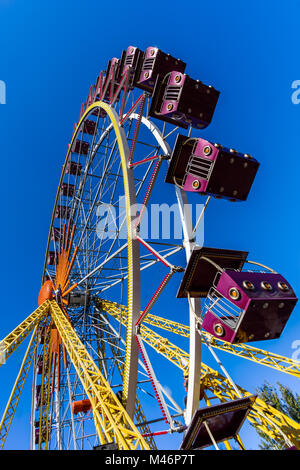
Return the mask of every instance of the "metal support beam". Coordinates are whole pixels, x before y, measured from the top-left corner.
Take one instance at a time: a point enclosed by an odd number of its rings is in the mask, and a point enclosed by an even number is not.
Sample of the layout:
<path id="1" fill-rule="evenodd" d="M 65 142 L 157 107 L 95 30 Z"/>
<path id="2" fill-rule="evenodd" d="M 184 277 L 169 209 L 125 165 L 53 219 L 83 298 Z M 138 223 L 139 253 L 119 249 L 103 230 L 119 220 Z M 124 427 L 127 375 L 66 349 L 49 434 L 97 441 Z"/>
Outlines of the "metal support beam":
<path id="1" fill-rule="evenodd" d="M 123 340 L 118 338 L 118 334 L 112 326 L 107 318 L 107 315 L 102 315 L 102 321 L 104 321 L 106 326 L 105 333 L 109 334 L 109 339 L 110 347 L 114 356 L 118 356 L 120 354 L 119 349 L 119 342 Z M 134 417 L 136 421 L 138 429 L 140 426 L 141 432 L 143 435 L 152 433 L 148 425 L 146 424 L 147 422 L 144 412 L 138 397 L 136 397 Z M 122 361 L 116 359 L 116 365 L 118 369 L 121 378 L 123 381 L 124 371 L 124 365 Z M 149 435 L 149 438 L 144 436 L 149 445 L 150 449 L 155 450 L 157 449 L 155 442 L 152 436 Z M 95 324 L 99 321 L 99 317 L 94 318 Z M 95 328 L 97 336 L 99 338 L 98 334 L 99 332 L 98 328 Z M 97 344 L 100 341 L 98 339 Z M 102 335 L 104 334 L 102 330 Z M 102 353 L 102 358 L 104 355 Z M 100 342 L 103 343 L 103 341 Z"/>
<path id="2" fill-rule="evenodd" d="M 51 338 L 50 327 L 45 329 L 43 349 L 43 359 L 42 368 L 41 385 L 40 406 L 40 410 L 38 424 L 38 440 L 37 444 L 40 451 L 43 447 L 47 450 L 49 446 L 49 411 L 51 396 L 51 391 L 50 387 L 51 379 L 51 369 L 52 359 L 51 342 Z"/>
<path id="3" fill-rule="evenodd" d="M 3 449 L 15 412 L 26 380 L 29 372 L 36 349 L 37 349 L 39 336 L 37 333 L 38 329 L 38 325 L 36 325 L 24 356 L 22 363 L 5 409 L 0 423 L 0 449 Z"/>
<path id="4" fill-rule="evenodd" d="M 300 423 L 297 423 L 286 415 L 267 404 L 259 398 L 257 398 L 254 405 L 247 418 L 257 429 L 262 431 L 274 439 L 282 439 L 283 436 L 300 450 Z M 141 325 L 140 334 L 144 341 L 171 362 L 183 371 L 183 375 L 187 376 L 189 368 L 189 354 L 165 338 L 155 332 L 144 325 Z M 251 394 L 238 385 L 238 394 L 235 390 L 229 380 L 207 365 L 203 363 L 201 365 L 201 383 L 204 390 L 208 390 L 222 402 L 237 399 L 241 396 L 250 396 Z M 119 321 L 126 326 L 125 319 L 121 316 Z M 102 301 L 102 308 L 104 309 L 104 301 Z"/>
<path id="5" fill-rule="evenodd" d="M 149 450 L 149 446 L 139 432 L 124 408 L 112 390 L 102 374 L 90 356 L 71 325 L 56 302 L 52 300 L 50 308 L 52 318 L 57 328 L 79 378 L 92 405 L 94 419 L 96 428 L 101 444 L 115 441 L 119 449 L 126 450 L 133 450 L 140 449 Z"/>
<path id="6" fill-rule="evenodd" d="M 49 310 L 49 303 L 50 302 L 46 301 L 30 315 L 8 335 L 0 342 L 0 347 L 1 355 L 5 361 L 17 348 L 29 334 L 40 320 L 44 316 L 48 314 Z M 0 367 L 3 363 L 3 361 L 0 361 Z"/>
<path id="7" fill-rule="evenodd" d="M 211 347 L 234 355 L 256 363 L 296 377 L 300 378 L 300 363 L 295 361 L 291 358 L 287 357 L 243 343 L 239 344 L 233 344 L 226 342 L 221 339 L 213 337 L 212 335 L 202 330 L 201 333 L 203 337 Z M 148 314 L 144 322 L 148 324 L 184 337 L 189 338 L 190 334 L 189 330 L 189 326 L 184 324 L 151 314 Z M 103 305 L 103 309 L 116 318 L 122 317 L 122 322 L 126 315 L 126 307 L 107 300 L 101 300 L 101 305 Z"/>

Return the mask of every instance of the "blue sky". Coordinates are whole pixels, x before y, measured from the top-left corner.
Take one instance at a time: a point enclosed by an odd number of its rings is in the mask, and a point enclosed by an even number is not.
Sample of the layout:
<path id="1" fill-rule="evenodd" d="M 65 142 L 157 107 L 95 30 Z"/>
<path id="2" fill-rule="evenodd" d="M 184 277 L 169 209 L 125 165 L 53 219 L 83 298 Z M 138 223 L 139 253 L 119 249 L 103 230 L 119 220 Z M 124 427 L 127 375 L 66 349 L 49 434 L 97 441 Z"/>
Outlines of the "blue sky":
<path id="1" fill-rule="evenodd" d="M 212 124 L 202 133 L 205 137 L 253 155 L 260 161 L 261 165 L 247 202 L 236 204 L 215 200 L 205 219 L 205 245 L 248 250 L 251 258 L 271 266 L 286 277 L 299 295 L 299 194 L 298 190 L 300 105 L 292 104 L 292 81 L 300 79 L 298 41 L 299 2 L 261 1 L 191 1 L 185 4 L 176 0 L 163 2 L 155 0 L 146 4 L 136 1 L 107 3 L 91 0 L 40 1 L 0 0 L 0 40 L 1 48 L 0 79 L 6 83 L 6 104 L 0 106 L 2 173 L 1 183 L 2 219 L 1 241 L 2 249 L 2 292 L 0 337 L 4 336 L 36 307 L 51 213 L 63 160 L 80 107 L 97 75 L 111 57 L 117 56 L 130 44 L 144 49 L 151 44 L 186 61 L 190 75 L 216 87 L 221 93 Z M 299 392 L 299 385 L 291 378 L 224 355 L 224 360 L 236 381 L 251 391 L 266 378 L 272 382 L 281 380 Z M 258 344 L 263 348 L 288 356 L 293 353 L 292 342 L 300 338 L 299 306 L 297 306 L 280 340 Z M 26 389 L 17 416 L 13 434 L 7 443 L 10 448 L 28 448 L 29 385 Z M 13 382 L 21 355 L 17 353 L 1 370 L 0 400 L 3 405 L 8 396 L 9 384 Z M 178 284 L 172 283 L 169 290 L 175 295 Z M 250 446 L 255 446 L 255 437 L 250 433 Z"/>

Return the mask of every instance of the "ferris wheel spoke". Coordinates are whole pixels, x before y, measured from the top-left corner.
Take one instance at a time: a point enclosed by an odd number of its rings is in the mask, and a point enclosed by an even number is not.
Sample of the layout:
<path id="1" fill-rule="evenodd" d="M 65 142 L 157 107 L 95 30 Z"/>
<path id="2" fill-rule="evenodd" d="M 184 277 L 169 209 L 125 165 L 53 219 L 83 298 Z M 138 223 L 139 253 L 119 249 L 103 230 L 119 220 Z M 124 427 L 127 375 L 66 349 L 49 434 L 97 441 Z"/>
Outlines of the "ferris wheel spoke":
<path id="1" fill-rule="evenodd" d="M 105 126 L 106 118 L 103 123 L 103 126 L 100 138 L 99 138 L 98 142 L 95 146 L 91 151 L 84 172 L 81 182 L 80 182 L 78 198 L 79 202 L 82 200 L 86 181 L 87 181 L 88 172 L 91 167 L 92 164 L 96 155 L 97 155 L 98 151 L 101 147 L 103 141 L 106 137 L 110 135 L 110 132 L 112 128 L 113 127 L 109 126 L 104 130 L 103 129 Z M 105 163 L 107 155 L 108 145 L 107 146 L 106 144 L 105 149 L 104 159 L 99 159 L 101 161 L 103 160 L 103 166 Z M 74 205 L 75 200 L 73 200 L 72 213 L 72 214 L 75 213 L 76 205 Z M 78 174 L 77 176 L 76 174 L 76 178 L 75 183 L 77 180 Z"/>
<path id="2" fill-rule="evenodd" d="M 117 181 L 116 181 L 112 196 L 111 197 L 110 201 L 108 204 L 108 209 L 105 221 L 105 226 L 108 231 L 111 224 L 113 224 L 113 230 L 117 233 L 115 239 L 111 245 L 111 247 L 109 248 L 107 256 L 109 255 L 118 237 L 118 233 L 117 220 L 112 217 L 111 208 L 113 206 L 112 202 L 116 187 L 116 185 Z M 101 250 L 103 242 L 104 232 L 104 230 L 101 238 L 97 240 L 99 245 L 98 248 L 98 252 L 95 257 L 95 261 L 94 264 L 95 264 L 98 258 L 97 254 L 99 254 Z M 95 236 L 94 243 L 91 249 L 95 249 L 96 239 L 97 239 Z M 108 219 L 110 213 L 112 220 L 112 222 L 108 223 Z"/>
<path id="3" fill-rule="evenodd" d="M 93 134 L 91 143 L 90 148 L 93 149 L 94 149 L 95 141 L 97 136 L 98 130 L 99 119 L 100 117 L 98 112 L 97 118 L 95 124 L 94 132 Z M 84 176 L 83 179 L 83 187 L 86 177 L 90 162 L 92 161 L 94 157 L 94 153 L 93 150 L 91 150 L 88 158 Z M 84 124 L 82 124 L 82 137 L 83 135 L 83 130 Z M 78 176 L 79 175 L 76 175 L 76 180 Z M 103 123 L 103 127 L 104 125 L 104 124 L 105 120 Z M 75 186 L 76 188 L 76 184 L 75 182 Z"/>
<path id="4" fill-rule="evenodd" d="M 95 292 L 95 295 L 99 295 L 105 291 L 117 285 L 128 278 L 128 275 L 125 275 L 111 284 L 102 288 Z M 157 263 L 160 262 L 158 259 L 154 259 L 156 260 L 150 261 L 141 266 L 140 270 L 141 272 L 153 266 Z M 168 253 L 164 254 L 164 258 L 167 258 L 184 249 L 181 246 L 176 248 Z"/>
<path id="5" fill-rule="evenodd" d="M 259 399 L 250 414 L 250 421 L 255 422 L 259 428 L 271 436 L 274 430 L 282 436 L 286 428 L 284 423 L 289 422 L 289 429 L 286 438 L 294 444 L 297 440 L 298 430 L 298 425 L 287 417 L 276 411 L 267 411 L 266 405 Z M 144 341 L 163 355 L 186 374 L 186 370 L 188 366 L 189 358 L 188 354 L 167 340 L 143 325 L 140 331 Z M 204 364 L 202 364 L 203 370 L 202 374 L 204 378 L 203 385 L 209 389 L 212 393 L 217 395 L 221 401 L 224 400 L 224 394 L 226 389 L 229 393 L 232 400 L 232 393 L 236 394 L 235 390 L 232 386 L 230 381 L 220 375 Z M 101 301 L 101 306 L 107 313 L 112 314 L 110 309 L 105 308 L 105 301 Z M 238 386 L 239 394 L 244 396 L 248 393 Z M 119 317 L 119 319 L 126 327 L 126 317 Z M 210 386 L 208 382 L 210 376 L 214 383 Z M 226 384 L 226 387 L 222 393 L 222 384 Z M 271 420 L 269 416 L 275 416 Z M 220 392 L 218 391 L 220 386 Z"/>
<path id="6" fill-rule="evenodd" d="M 93 211 L 98 197 L 101 189 L 102 189 L 102 185 L 104 178 L 105 172 L 106 174 L 107 169 L 112 157 L 112 152 L 109 157 L 104 170 L 103 175 L 99 183 L 93 202 L 89 211 L 85 225 L 78 243 L 78 246 L 80 246 L 83 236 L 87 226 L 87 224 L 91 216 L 92 212 Z"/>
<path id="7" fill-rule="evenodd" d="M 122 286 L 128 277 L 126 259 L 121 252 L 116 254 L 114 248 L 121 250 L 125 248 L 119 236 L 121 228 L 126 221 L 125 217 L 126 213 L 119 212 L 118 218 L 120 219 L 119 230 L 117 230 L 117 217 L 108 222 L 108 214 L 104 220 L 108 230 L 116 230 L 116 234 L 112 240 L 100 235 L 100 241 L 97 235 L 97 230 L 93 229 L 94 219 L 89 221 L 96 201 L 106 200 L 107 203 L 114 207 L 118 202 L 114 196 L 117 192 L 118 181 L 121 177 L 118 153 L 113 154 L 113 144 L 106 144 L 103 138 L 106 158 L 102 173 L 97 169 L 97 165 L 91 164 L 86 172 L 85 185 L 89 192 L 85 193 L 81 186 L 81 200 L 76 202 L 77 212 L 76 227 L 80 228 L 74 240 L 79 249 L 76 258 L 76 268 L 71 275 L 75 282 L 81 283 L 78 288 L 85 286 L 90 290 L 94 284 L 93 290 L 98 285 L 102 289 L 112 288 L 118 284 Z M 136 194 L 142 189 L 152 166 L 152 161 L 145 166 L 146 170 L 141 178 L 135 175 L 133 179 L 137 189 Z M 116 367 L 120 362 L 120 358 L 116 357 L 114 361 L 110 360 L 106 353 L 104 362 L 108 363 L 107 378 L 112 381 Z M 152 253 L 141 254 L 141 270 L 146 269 L 156 263 Z M 166 248 L 163 243 L 157 250 L 163 256 L 168 256 L 181 250 L 183 246 L 174 245 Z M 145 147 L 151 147 L 144 158 L 150 158 L 156 154 L 159 147 L 146 144 Z M 135 142 L 128 136 L 132 125 L 132 119 L 130 119 L 127 131 L 128 140 L 134 145 L 145 144 L 136 137 Z M 98 348 L 94 348 L 86 336 L 86 345 L 90 353 L 95 356 Z M 107 347 L 112 347 L 111 340 L 106 336 Z M 83 421 L 78 435 L 84 434 Z M 85 338 L 84 327 L 80 332 L 81 337 Z M 70 427 L 68 438 L 70 442 L 72 432 Z M 108 166 L 107 167 L 108 158 L 113 155 Z M 118 161 L 119 168 L 114 168 Z M 97 262 L 102 255 L 103 260 Z M 98 271 L 91 274 L 97 267 Z M 106 195 L 110 197 L 107 201 Z"/>
<path id="8" fill-rule="evenodd" d="M 74 359 L 78 373 L 80 368 L 81 373 L 90 384 L 94 393 L 96 393 L 97 398 L 101 403 L 101 407 L 107 416 L 115 412 L 114 407 L 110 409 L 103 401 L 100 395 L 101 391 L 101 386 L 98 391 L 98 386 L 96 386 L 96 382 L 92 381 L 90 377 L 86 375 L 85 368 L 82 368 L 83 355 L 79 356 L 77 353 L 77 347 L 83 348 L 80 345 L 80 341 L 77 335 L 73 332 L 57 304 L 53 301 L 51 304 L 51 311 L 54 320 L 66 347 L 69 353 Z M 132 436 L 138 439 L 138 442 L 141 448 L 149 448 L 141 437 L 133 424 L 125 413 L 123 419 L 127 420 L 128 426 L 128 430 L 132 429 Z M 88 355 L 85 360 L 89 365 L 89 370 L 95 369 L 95 371 L 99 376 L 99 385 L 102 381 L 106 396 L 109 392 L 112 398 L 115 395 L 110 390 L 101 377 L 100 371 L 98 372 Z M 122 440 L 122 444 L 127 448 L 132 448 L 132 443 L 128 437 L 120 434 L 120 429 L 113 426 L 115 434 Z M 115 404 L 119 410 L 119 414 L 122 410 L 116 401 Z M 94 408 L 94 419 L 98 412 L 98 411 Z M 82 376 L 81 379 L 84 386 L 85 383 Z M 113 420 L 109 422 L 113 425 Z M 109 432 L 107 427 L 105 432 Z M 71 343 L 70 337 L 73 338 Z M 91 393 L 86 390 L 86 392 Z"/>
<path id="9" fill-rule="evenodd" d="M 168 400 L 168 401 L 172 404 L 167 407 L 178 412 L 182 415 L 183 411 L 180 407 L 167 391 L 157 380 L 156 383 L 156 387 L 158 387 L 162 394 L 165 395 Z M 140 360 L 139 359 L 139 363 L 142 369 L 144 369 L 146 373 L 143 375 L 148 376 L 148 373 L 145 364 Z M 105 321 L 110 329 L 115 332 L 115 331 L 111 324 L 102 314 L 101 316 Z M 119 334 L 118 336 L 120 341 L 125 345 L 125 342 Z M 121 321 L 119 324 L 121 325 Z M 141 370 L 140 373 L 142 373 Z"/>
<path id="10" fill-rule="evenodd" d="M 173 128 L 168 134 L 164 135 L 164 132 L 162 132 L 163 138 L 165 140 L 171 135 L 179 129 L 177 126 Z"/>
<path id="11" fill-rule="evenodd" d="M 90 243 L 92 243 L 91 247 L 89 247 L 89 251 L 94 249 L 95 247 L 95 245 L 98 241 L 99 246 L 98 250 L 100 251 L 102 247 L 103 238 L 104 232 L 102 236 L 99 239 L 97 231 L 95 233 L 94 241 Z M 111 211 L 110 207 L 111 207 L 114 205 L 110 203 L 106 203 L 109 210 L 107 212 L 106 220 L 108 217 L 110 209 Z M 88 236 L 87 234 L 86 237 Z"/>
<path id="12" fill-rule="evenodd" d="M 184 250 L 187 263 L 184 280 L 189 277 L 193 253 L 199 248 L 195 237 L 212 196 L 227 198 L 227 173 L 236 180 L 237 186 L 232 193 L 234 201 L 242 198 L 241 183 L 231 170 L 221 172 L 222 182 L 215 191 L 212 183 L 220 162 L 226 156 L 232 170 L 239 158 L 246 174 L 250 167 L 257 171 L 258 162 L 251 157 L 194 136 L 199 129 L 209 124 L 220 92 L 184 74 L 185 63 L 151 46 L 144 52 L 132 46 L 119 59 L 113 58 L 91 87 L 81 108 L 78 123 L 74 127 L 55 197 L 45 255 L 42 287 L 39 298 L 40 307 L 0 343 L 2 354 L 6 360 L 33 330 L 31 346 L 36 348 L 25 355 L 6 415 L 10 417 L 14 413 L 31 359 L 34 363 L 31 417 L 31 447 L 42 449 L 84 449 L 109 443 L 121 449 L 155 449 L 154 436 L 186 428 L 190 432 L 193 416 L 202 401 L 209 408 L 216 402 L 232 406 L 231 402 L 251 395 L 235 382 L 229 368 L 218 357 L 217 350 L 300 378 L 300 365 L 291 359 L 246 344 L 237 336 L 229 343 L 213 333 L 204 321 L 208 305 L 188 292 L 189 325 L 150 314 L 158 297 L 169 294 L 170 281 Z M 259 431 L 285 445 L 299 447 L 300 425 L 257 398 L 246 417 Z M 166 243 L 152 232 L 153 222 L 151 218 L 151 236 L 144 234 L 148 228 L 147 211 L 152 200 L 170 202 L 172 183 L 178 205 L 183 239 L 177 244 L 175 235 Z M 183 410 L 172 397 L 175 374 L 161 374 L 169 385 L 163 386 L 159 381 L 161 359 L 170 370 L 173 364 L 185 379 L 186 397 Z M 209 119 L 193 107 L 200 90 L 213 108 Z M 158 328 L 186 338 L 189 353 L 156 332 Z M 207 198 L 195 224 L 188 201 L 205 194 Z M 215 370 L 202 362 L 202 342 L 218 365 Z M 263 264 L 254 261 L 254 270 L 263 269 L 267 276 L 281 276 Z M 217 449 L 219 442 L 210 424 L 204 422 L 203 426 Z M 165 182 L 171 183 L 164 192 L 160 181 L 163 165 L 169 166 Z M 214 309 L 220 306 L 216 287 L 208 296 Z M 149 300 L 146 293 L 161 275 L 162 281 Z M 165 420 L 167 429 L 157 432 L 155 425 Z M 157 398 L 164 418 L 157 417 L 158 408 L 152 405 Z M 285 314 L 288 310 L 286 299 L 277 306 Z M 185 94 L 187 82 L 193 85 L 195 92 Z M 262 331 L 262 337 L 271 339 L 272 331 Z M 246 448 L 237 434 L 235 439 L 241 449 Z M 289 286 L 280 280 L 283 296 Z M 43 323 L 43 338 L 35 334 Z M 220 445 L 232 449 L 232 439 Z M 7 429 L 6 420 L 2 420 L 0 430 Z M 257 338 L 256 331 L 248 337 L 251 341 Z M 221 275 L 231 269 L 221 266 Z M 298 300 L 287 297 L 290 306 Z M 239 274 L 252 272 L 240 267 Z M 205 308 L 200 321 L 201 301 Z M 212 268 L 217 263 L 207 257 Z M 270 281 L 263 286 L 270 291 Z M 168 272 L 163 276 L 163 264 Z M 225 301 L 224 313 L 229 308 Z M 200 323 L 204 326 L 199 335 Z M 251 281 L 246 286 L 251 290 Z M 203 177 L 207 183 L 204 189 Z"/>
<path id="13" fill-rule="evenodd" d="M 151 382 L 160 408 L 161 408 L 162 413 L 166 423 L 169 424 L 170 428 L 175 431 L 175 425 L 172 419 L 168 409 L 161 391 L 160 385 L 153 369 L 145 348 L 138 334 L 136 338 L 142 358 L 144 362 Z"/>
<path id="14" fill-rule="evenodd" d="M 127 248 L 128 244 L 126 241 L 118 250 L 117 250 L 111 255 L 107 258 L 99 265 L 95 268 L 83 278 L 82 279 L 78 281 L 78 285 L 82 284 L 84 281 L 93 275 L 109 262 L 111 260 L 114 258 L 126 248 Z"/>
<path id="15" fill-rule="evenodd" d="M 173 407 L 168 405 L 171 409 L 178 410 L 182 413 L 181 409 L 177 404 L 170 396 L 164 388 L 157 382 L 156 385 L 161 391 L 170 401 L 173 405 Z M 106 318 L 102 316 L 102 318 L 106 320 L 105 321 L 108 327 L 111 331 L 113 331 L 116 336 L 111 336 L 117 339 L 118 343 L 119 342 L 121 341 L 125 346 L 125 343 L 121 336 L 117 334 L 113 327 L 112 327 L 111 323 L 108 323 Z M 149 380 L 138 380 L 138 384 L 142 383 L 151 382 L 151 380 L 147 379 Z M 144 370 L 146 371 L 146 366 L 139 359 L 139 363 Z M 140 371 L 138 372 L 146 377 L 149 375 L 145 372 Z M 124 364 L 124 360 L 120 362 L 122 362 L 122 364 Z M 122 373 L 120 369 L 120 373 L 122 376 Z M 139 403 L 137 402 L 138 406 L 140 407 Z M 144 390 L 140 388 L 141 390 L 145 392 Z"/>

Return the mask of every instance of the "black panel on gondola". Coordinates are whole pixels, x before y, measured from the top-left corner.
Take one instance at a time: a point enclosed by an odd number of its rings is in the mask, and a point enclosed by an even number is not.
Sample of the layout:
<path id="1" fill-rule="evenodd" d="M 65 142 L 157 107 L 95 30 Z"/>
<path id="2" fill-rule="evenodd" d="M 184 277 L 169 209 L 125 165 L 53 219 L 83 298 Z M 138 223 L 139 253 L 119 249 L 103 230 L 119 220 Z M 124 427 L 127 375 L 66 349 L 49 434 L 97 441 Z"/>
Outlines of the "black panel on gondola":
<path id="1" fill-rule="evenodd" d="M 177 294 L 177 298 L 187 297 L 188 293 L 192 297 L 206 297 L 210 288 L 213 284 L 214 279 L 218 270 L 213 264 L 203 259 L 203 257 L 209 258 L 214 263 L 222 268 L 241 270 L 248 255 L 248 252 L 242 251 L 203 247 L 201 248 L 195 248 L 192 253 L 189 261 L 182 281 Z"/>
<path id="2" fill-rule="evenodd" d="M 192 450 L 199 449 L 213 445 L 213 443 L 204 423 L 205 422 L 209 429 L 216 443 L 225 441 L 235 437 L 238 433 L 243 423 L 255 401 L 256 396 L 251 396 L 249 397 L 228 402 L 200 409 L 196 411 L 186 432 L 180 448 L 182 450 Z"/>

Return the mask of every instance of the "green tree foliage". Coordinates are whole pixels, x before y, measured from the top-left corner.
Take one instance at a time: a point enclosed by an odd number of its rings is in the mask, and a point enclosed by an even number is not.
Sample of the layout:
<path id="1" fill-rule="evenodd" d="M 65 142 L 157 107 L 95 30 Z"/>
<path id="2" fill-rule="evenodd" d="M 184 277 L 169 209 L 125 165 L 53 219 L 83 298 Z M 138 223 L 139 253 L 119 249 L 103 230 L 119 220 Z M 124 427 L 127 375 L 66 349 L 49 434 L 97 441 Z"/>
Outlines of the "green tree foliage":
<path id="1" fill-rule="evenodd" d="M 295 421 L 300 423 L 300 395 L 291 391 L 291 389 L 278 382 L 277 381 L 277 386 L 271 385 L 267 382 L 266 382 L 256 390 L 260 398 L 266 403 L 270 405 L 279 411 L 285 414 Z M 281 440 L 275 440 L 271 438 L 259 429 L 256 429 L 259 435 L 262 439 L 261 443 L 259 447 L 264 450 L 281 450 L 286 448 L 287 446 L 283 439 Z"/>

